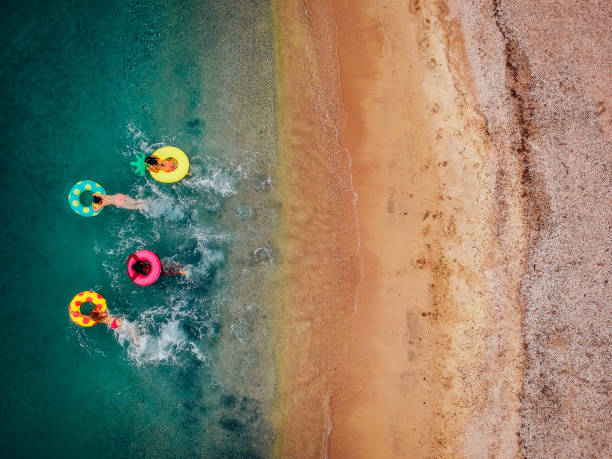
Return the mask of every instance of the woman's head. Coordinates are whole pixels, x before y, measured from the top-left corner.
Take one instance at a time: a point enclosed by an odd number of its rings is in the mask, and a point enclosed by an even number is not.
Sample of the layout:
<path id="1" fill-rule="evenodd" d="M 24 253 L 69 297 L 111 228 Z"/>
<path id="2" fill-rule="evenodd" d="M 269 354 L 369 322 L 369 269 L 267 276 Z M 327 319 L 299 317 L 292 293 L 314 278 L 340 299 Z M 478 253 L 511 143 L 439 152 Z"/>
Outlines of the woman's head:
<path id="1" fill-rule="evenodd" d="M 102 197 L 98 195 L 93 195 L 93 203 L 97 204 L 101 204 L 102 202 Z"/>
<path id="2" fill-rule="evenodd" d="M 96 307 L 94 307 L 90 314 L 90 318 L 97 322 L 101 322 L 103 320 L 108 316 L 108 312 L 106 311 L 102 312 Z"/>
<path id="3" fill-rule="evenodd" d="M 136 272 L 140 274 L 146 275 L 150 273 L 151 271 L 151 265 L 145 261 L 139 260 L 132 265 L 132 269 Z"/>
<path id="4" fill-rule="evenodd" d="M 145 163 L 149 165 L 154 166 L 159 165 L 159 162 L 157 158 L 153 156 L 150 156 L 145 158 Z"/>

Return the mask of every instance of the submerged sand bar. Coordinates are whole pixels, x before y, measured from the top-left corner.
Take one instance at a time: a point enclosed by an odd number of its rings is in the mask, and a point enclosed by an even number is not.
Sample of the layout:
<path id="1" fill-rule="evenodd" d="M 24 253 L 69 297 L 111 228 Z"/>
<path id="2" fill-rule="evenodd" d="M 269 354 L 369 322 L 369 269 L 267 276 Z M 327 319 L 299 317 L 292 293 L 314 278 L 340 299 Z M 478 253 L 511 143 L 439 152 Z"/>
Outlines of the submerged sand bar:
<path id="1" fill-rule="evenodd" d="M 541 59 L 536 24 L 523 15 L 534 6 L 506 10 L 504 2 L 336 1 L 286 1 L 275 4 L 279 114 L 279 190 L 285 196 L 281 240 L 284 271 L 278 312 L 280 383 L 278 456 L 285 457 L 503 457 L 569 455 L 591 450 L 594 456 L 610 448 L 609 417 L 605 410 L 610 371 L 609 255 L 609 121 L 604 93 L 610 83 L 583 81 L 565 101 L 541 82 L 570 87 L 556 64 Z M 588 56 L 572 55 L 573 72 L 594 72 L 589 66 L 605 66 L 605 52 L 593 52 Z M 594 6 L 573 13 L 584 43 L 591 39 L 583 27 L 594 16 Z M 578 134 L 578 126 L 590 135 L 580 143 L 567 138 L 566 128 Z M 563 299 L 549 287 L 552 281 L 562 291 L 564 280 L 574 290 Z M 572 15 L 553 8 L 546 17 L 563 22 Z M 551 116 L 547 97 L 554 99 L 558 124 L 547 125 Z M 581 103 L 585 104 L 578 119 L 567 118 Z M 580 161 L 591 161 L 589 173 L 579 170 Z M 574 239 L 574 252 L 570 257 L 563 247 Z M 567 189 L 583 186 L 583 193 L 567 194 Z"/>

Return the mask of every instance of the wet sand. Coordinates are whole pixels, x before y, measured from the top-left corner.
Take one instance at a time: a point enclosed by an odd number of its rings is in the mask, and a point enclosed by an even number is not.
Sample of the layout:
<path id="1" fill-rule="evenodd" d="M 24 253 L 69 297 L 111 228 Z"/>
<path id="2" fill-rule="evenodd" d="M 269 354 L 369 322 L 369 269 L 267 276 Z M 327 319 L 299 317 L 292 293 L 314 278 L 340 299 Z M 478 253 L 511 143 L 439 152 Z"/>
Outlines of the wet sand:
<path id="1" fill-rule="evenodd" d="M 282 457 L 319 457 L 326 454 L 332 422 L 332 397 L 336 390 L 337 373 L 346 358 L 352 332 L 352 318 L 359 275 L 358 233 L 355 211 L 355 195 L 351 184 L 350 157 L 339 141 L 338 134 L 344 122 L 334 41 L 335 28 L 330 6 L 324 2 L 283 1 L 276 2 L 274 10 L 277 74 L 279 161 L 277 186 L 283 200 L 281 229 L 278 242 L 281 254 L 282 272 L 278 290 L 277 324 L 275 328 L 280 333 L 276 347 L 279 365 L 279 376 L 277 422 L 280 437 L 277 443 L 277 456 Z"/>
<path id="2" fill-rule="evenodd" d="M 588 145 L 584 154 L 594 153 L 593 175 L 568 175 L 579 164 L 577 150 L 568 150 L 567 177 L 558 175 L 554 156 L 564 124 L 552 126 L 537 148 L 534 142 L 551 114 L 542 113 L 536 130 L 534 102 L 537 85 L 529 55 L 537 56 L 537 36 L 531 36 L 533 49 L 524 50 L 507 23 L 523 20 L 524 32 L 537 27 L 527 20 L 528 5 L 508 19 L 498 2 L 356 2 L 337 0 L 332 2 L 286 1 L 275 5 L 279 114 L 279 191 L 285 196 L 280 241 L 283 266 L 278 312 L 280 375 L 277 454 L 281 457 L 503 457 L 563 455 L 546 435 L 551 435 L 567 452 L 600 451 L 610 445 L 604 412 L 610 344 L 609 310 L 592 308 L 587 300 L 577 300 L 580 314 L 563 305 L 561 324 L 551 303 L 550 280 L 562 291 L 564 279 L 587 298 L 596 292 L 603 298 L 608 265 L 603 259 L 609 198 L 602 165 L 610 124 L 599 101 L 599 119 L 578 121 L 599 143 Z M 564 216 L 572 215 L 575 223 L 557 228 L 571 245 L 570 227 L 578 230 L 583 258 L 568 258 L 551 237 Z M 554 187 L 585 186 L 589 176 L 591 188 L 578 199 L 564 191 L 558 206 Z M 587 254 L 601 271 L 563 272 L 585 264 Z M 579 324 L 584 313 L 603 313 L 604 321 Z M 577 203 L 597 207 L 597 215 L 578 215 Z M 569 343 L 577 344 L 586 357 L 570 353 Z M 589 231 L 597 236 L 593 243 L 584 242 Z M 536 272 L 543 263 L 551 273 Z M 579 386 L 586 397 L 574 397 Z M 576 374 L 590 374 L 582 383 Z M 545 64 L 539 75 L 547 76 Z"/>

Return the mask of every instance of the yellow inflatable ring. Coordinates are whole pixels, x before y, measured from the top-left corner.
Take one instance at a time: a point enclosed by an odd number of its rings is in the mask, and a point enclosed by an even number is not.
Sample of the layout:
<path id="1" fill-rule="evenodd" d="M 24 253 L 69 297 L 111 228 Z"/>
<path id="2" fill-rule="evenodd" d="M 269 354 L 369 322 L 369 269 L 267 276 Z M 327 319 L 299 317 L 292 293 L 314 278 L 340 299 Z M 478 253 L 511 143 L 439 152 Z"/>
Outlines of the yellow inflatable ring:
<path id="1" fill-rule="evenodd" d="M 159 172 L 150 172 L 151 176 L 156 180 L 163 183 L 172 183 L 177 182 L 184 178 L 189 171 L 189 160 L 186 154 L 179 148 L 171 146 L 165 146 L 155 151 L 152 156 L 154 156 L 160 160 L 174 160 L 178 163 L 176 169 L 171 172 L 157 171 Z"/>
<path id="2" fill-rule="evenodd" d="M 82 304 L 88 302 L 94 304 L 95 308 L 102 312 L 107 310 L 106 300 L 102 296 L 95 292 L 91 291 L 84 291 L 77 294 L 70 303 L 69 308 L 69 315 L 73 322 L 83 327 L 89 327 L 94 326 L 97 322 L 82 314 L 80 310 Z"/>

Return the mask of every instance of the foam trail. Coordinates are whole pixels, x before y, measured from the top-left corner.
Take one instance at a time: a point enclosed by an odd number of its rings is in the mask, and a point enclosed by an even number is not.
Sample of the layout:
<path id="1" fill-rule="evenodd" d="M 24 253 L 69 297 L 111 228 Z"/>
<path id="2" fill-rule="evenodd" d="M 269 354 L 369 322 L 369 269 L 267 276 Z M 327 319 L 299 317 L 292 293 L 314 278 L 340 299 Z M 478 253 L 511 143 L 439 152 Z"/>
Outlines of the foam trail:
<path id="1" fill-rule="evenodd" d="M 140 211 L 145 217 L 153 219 L 163 217 L 168 221 L 175 222 L 185 219 L 185 204 L 190 204 L 189 199 L 182 199 L 187 202 L 181 202 L 180 198 L 174 197 L 168 193 L 162 191 L 157 184 L 150 183 L 146 185 L 139 185 L 135 187 L 137 197 L 146 201 L 146 206 Z"/>
<path id="2" fill-rule="evenodd" d="M 127 151 L 122 152 L 123 155 L 127 157 L 133 157 L 135 153 L 145 153 L 148 155 L 152 154 L 154 151 L 168 144 L 173 139 L 169 138 L 165 138 L 161 141 L 157 142 L 151 142 L 144 132 L 132 121 L 127 125 L 128 134 L 132 141 L 132 144 L 127 146 Z"/>
<path id="3" fill-rule="evenodd" d="M 196 166 L 191 168 L 191 172 L 192 176 L 187 178 L 184 182 L 185 186 L 196 190 L 208 192 L 213 192 L 223 197 L 229 196 L 236 193 L 236 187 L 237 179 L 230 170 L 219 165 L 207 166 L 205 171 L 202 167 Z M 207 158 L 207 163 L 213 163 L 213 159 Z"/>
<path id="4" fill-rule="evenodd" d="M 191 356 L 204 362 L 206 358 L 195 341 L 190 341 L 182 328 L 180 320 L 174 319 L 156 326 L 154 330 L 148 331 L 144 324 L 132 323 L 123 320 L 123 326 L 115 330 L 117 339 L 122 346 L 127 348 L 128 357 L 137 365 L 150 364 L 169 364 L 175 366 L 180 366 L 185 362 L 187 357 Z M 136 337 L 136 342 L 132 338 L 132 332 Z"/>

